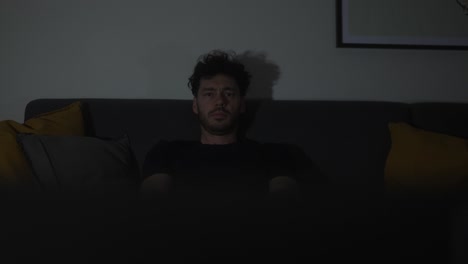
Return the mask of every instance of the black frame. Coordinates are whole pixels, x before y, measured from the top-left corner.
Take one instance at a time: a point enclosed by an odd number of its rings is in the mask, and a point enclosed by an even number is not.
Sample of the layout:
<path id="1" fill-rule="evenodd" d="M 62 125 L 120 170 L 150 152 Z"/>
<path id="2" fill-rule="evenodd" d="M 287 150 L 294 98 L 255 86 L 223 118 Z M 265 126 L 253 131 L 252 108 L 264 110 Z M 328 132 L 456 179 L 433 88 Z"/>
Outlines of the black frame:
<path id="1" fill-rule="evenodd" d="M 419 45 L 411 44 L 388 44 L 366 43 L 358 43 L 344 42 L 343 37 L 343 9 L 343 2 L 348 0 L 336 0 L 336 47 L 341 48 L 371 48 L 394 49 L 425 49 L 448 50 L 468 50 L 468 45 L 435 45 L 417 44 Z"/>

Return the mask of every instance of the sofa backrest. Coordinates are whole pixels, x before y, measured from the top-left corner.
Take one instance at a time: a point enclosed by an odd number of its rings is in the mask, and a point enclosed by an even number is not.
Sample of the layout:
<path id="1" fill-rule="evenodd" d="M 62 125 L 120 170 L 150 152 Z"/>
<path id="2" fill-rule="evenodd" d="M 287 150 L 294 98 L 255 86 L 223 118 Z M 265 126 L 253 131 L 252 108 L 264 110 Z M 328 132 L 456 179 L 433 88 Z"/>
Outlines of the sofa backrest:
<path id="1" fill-rule="evenodd" d="M 399 103 L 381 102 L 350 102 L 328 101 L 272 101 L 263 103 L 258 109 L 255 120 L 248 133 L 253 138 L 265 141 L 292 143 L 301 146 L 327 177 L 334 182 L 346 184 L 383 184 L 384 165 L 390 146 L 390 135 L 388 129 L 388 121 L 409 121 L 408 105 Z"/>
<path id="2" fill-rule="evenodd" d="M 337 183 L 350 184 L 382 184 L 385 161 L 391 145 L 388 122 L 406 122 L 421 128 L 468 138 L 468 104 L 458 103 L 422 103 L 412 104 L 388 102 L 340 101 L 249 101 L 243 121 L 246 137 L 262 142 L 290 143 L 300 146 L 330 180 Z M 140 99 L 39 99 L 30 102 L 26 107 L 25 119 L 41 113 L 59 108 L 78 100 L 85 103 L 86 116 L 89 127 L 89 134 L 102 137 L 119 137 L 126 132 L 129 136 L 138 161 L 142 164 L 147 151 L 159 140 L 199 140 L 199 123 L 192 112 L 192 100 Z"/>

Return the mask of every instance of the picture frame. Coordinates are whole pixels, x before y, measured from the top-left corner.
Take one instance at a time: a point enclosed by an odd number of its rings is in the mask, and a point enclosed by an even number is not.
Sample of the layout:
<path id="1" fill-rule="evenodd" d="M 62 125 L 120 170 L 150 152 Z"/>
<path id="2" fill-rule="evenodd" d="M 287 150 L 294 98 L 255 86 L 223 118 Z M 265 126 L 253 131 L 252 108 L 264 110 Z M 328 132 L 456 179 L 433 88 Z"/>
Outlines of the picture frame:
<path id="1" fill-rule="evenodd" d="M 398 0 L 386 1 L 364 0 L 336 0 L 336 47 L 341 48 L 383 48 L 406 49 L 435 49 L 468 50 L 468 0 L 430 0 L 432 6 L 416 8 L 416 4 L 421 4 L 421 0 Z M 408 7 L 411 2 L 415 4 L 414 8 Z M 385 15 L 377 13 L 382 10 Z"/>

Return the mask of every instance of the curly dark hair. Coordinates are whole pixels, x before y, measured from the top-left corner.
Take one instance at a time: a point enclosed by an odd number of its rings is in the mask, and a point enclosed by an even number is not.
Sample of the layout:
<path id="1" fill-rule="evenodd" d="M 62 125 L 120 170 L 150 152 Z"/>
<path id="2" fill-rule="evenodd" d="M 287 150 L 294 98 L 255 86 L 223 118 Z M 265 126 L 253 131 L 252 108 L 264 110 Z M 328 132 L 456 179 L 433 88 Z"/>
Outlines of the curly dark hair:
<path id="1" fill-rule="evenodd" d="M 214 50 L 200 57 L 194 69 L 193 74 L 189 78 L 188 86 L 191 90 L 193 95 L 197 96 L 201 79 L 208 79 L 218 74 L 225 74 L 235 79 L 239 88 L 241 96 L 245 96 L 250 83 L 251 76 L 245 69 L 243 64 L 235 58 L 236 54 L 233 52 L 227 52 L 219 50 Z"/>

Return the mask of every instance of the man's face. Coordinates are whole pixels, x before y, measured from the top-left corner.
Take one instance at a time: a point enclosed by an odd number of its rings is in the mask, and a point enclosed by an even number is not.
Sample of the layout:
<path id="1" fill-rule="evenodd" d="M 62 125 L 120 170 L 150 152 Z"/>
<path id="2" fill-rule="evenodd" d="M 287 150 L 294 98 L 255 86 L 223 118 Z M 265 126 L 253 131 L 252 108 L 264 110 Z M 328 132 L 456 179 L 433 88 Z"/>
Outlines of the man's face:
<path id="1" fill-rule="evenodd" d="M 219 74 L 209 79 L 201 79 L 197 96 L 193 99 L 193 111 L 197 115 L 204 130 L 213 135 L 225 135 L 234 132 L 237 128 L 239 117 L 245 110 L 244 98 L 240 94 L 239 88 L 235 79 L 223 74 Z"/>

